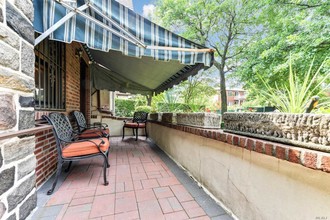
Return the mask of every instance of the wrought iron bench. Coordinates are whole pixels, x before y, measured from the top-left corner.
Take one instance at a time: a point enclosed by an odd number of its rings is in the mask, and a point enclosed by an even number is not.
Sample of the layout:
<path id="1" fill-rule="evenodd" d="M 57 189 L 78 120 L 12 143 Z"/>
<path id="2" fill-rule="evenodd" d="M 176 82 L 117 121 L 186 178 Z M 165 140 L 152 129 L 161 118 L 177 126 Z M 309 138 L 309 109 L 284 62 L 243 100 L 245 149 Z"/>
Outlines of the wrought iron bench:
<path id="1" fill-rule="evenodd" d="M 52 194 L 56 186 L 58 178 L 61 172 L 62 168 L 64 162 L 69 162 L 68 168 L 66 169 L 66 173 L 70 169 L 72 162 L 97 156 L 100 156 L 104 158 L 103 172 L 104 178 L 104 185 L 109 185 L 106 176 L 106 169 L 110 167 L 108 160 L 110 145 L 108 138 L 104 137 L 100 137 L 93 139 L 78 139 L 80 138 L 78 134 L 74 132 L 68 118 L 64 114 L 58 113 L 50 113 L 49 116 L 44 115 L 42 116 L 49 124 L 53 126 L 53 131 L 55 136 L 58 156 L 58 161 L 56 175 L 54 182 L 51 189 L 47 192 L 48 196 Z"/>
<path id="2" fill-rule="evenodd" d="M 84 116 L 82 112 L 78 111 L 73 111 L 73 115 L 77 124 L 79 133 L 81 138 L 94 138 L 100 136 L 106 137 L 109 138 L 110 136 L 110 132 L 107 124 L 103 123 L 101 123 L 97 126 L 88 125 Z"/>

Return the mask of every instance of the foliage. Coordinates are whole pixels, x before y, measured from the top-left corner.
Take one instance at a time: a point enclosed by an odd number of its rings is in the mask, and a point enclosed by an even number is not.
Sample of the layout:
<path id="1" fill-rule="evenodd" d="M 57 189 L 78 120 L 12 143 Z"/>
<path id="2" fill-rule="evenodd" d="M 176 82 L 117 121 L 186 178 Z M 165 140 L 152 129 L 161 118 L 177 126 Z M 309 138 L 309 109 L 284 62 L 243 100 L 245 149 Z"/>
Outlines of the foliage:
<path id="1" fill-rule="evenodd" d="M 220 79 L 221 97 L 222 102 L 221 104 L 222 112 L 227 111 L 227 100 L 226 91 L 225 74 L 235 69 L 238 63 L 236 57 L 247 49 L 249 44 L 252 40 L 255 33 L 258 29 L 254 22 L 258 9 L 256 6 L 256 1 L 236 0 L 220 0 L 216 1 L 212 0 L 162 0 L 157 2 L 157 11 L 159 19 L 165 26 L 175 31 L 180 30 L 182 35 L 201 44 L 213 47 L 216 55 L 215 64 L 219 72 Z"/>
<path id="2" fill-rule="evenodd" d="M 322 0 L 317 1 L 313 0 L 259 0 L 260 8 L 260 16 L 258 17 L 259 27 L 263 34 L 249 45 L 247 53 L 243 54 L 239 57 L 241 64 L 235 74 L 239 76 L 240 80 L 245 82 L 245 88 L 253 92 L 257 93 L 266 87 L 256 73 L 262 73 L 262 78 L 267 79 L 267 83 L 274 88 L 275 83 L 280 84 L 286 83 L 287 79 L 286 75 L 290 64 L 288 59 L 291 53 L 291 59 L 297 72 L 296 78 L 303 81 L 304 73 L 308 72 L 310 60 L 315 59 L 314 65 L 319 67 L 324 59 L 329 56 L 330 46 L 330 1 Z M 330 67 L 330 59 L 323 64 L 323 69 L 319 70 L 321 75 L 325 73 Z"/>
<path id="3" fill-rule="evenodd" d="M 134 99 L 135 103 L 135 107 L 142 106 L 146 106 L 147 104 L 146 96 L 140 95 L 134 95 L 132 98 L 133 101 Z"/>
<path id="4" fill-rule="evenodd" d="M 305 76 L 304 80 L 299 80 L 297 73 L 293 71 L 291 62 L 290 60 L 289 69 L 289 74 L 287 78 L 288 83 L 279 84 L 275 83 L 275 87 L 271 87 L 265 80 L 262 76 L 258 75 L 263 83 L 266 89 L 260 91 L 262 96 L 276 106 L 277 109 L 282 112 L 295 113 L 301 113 L 305 112 L 308 104 L 311 100 L 313 96 L 321 94 L 329 88 L 329 84 L 323 85 L 330 75 L 330 71 L 325 75 L 321 76 L 320 72 L 323 66 L 323 64 L 319 67 L 315 73 L 312 72 L 313 68 L 313 63 L 311 64 L 309 69 Z M 330 101 L 330 97 L 327 97 L 328 101 Z"/>
<path id="5" fill-rule="evenodd" d="M 115 99 L 115 115 L 121 117 L 132 117 L 134 113 L 135 107 L 135 101 L 130 99 Z"/>
<path id="6" fill-rule="evenodd" d="M 214 101 L 213 100 L 209 98 L 213 96 L 216 94 L 216 90 L 211 86 L 210 86 L 214 80 L 213 79 L 210 72 L 206 71 L 201 71 L 200 73 L 194 76 L 189 77 L 188 79 L 177 86 L 177 90 L 180 90 L 181 99 L 184 104 L 188 105 L 190 110 L 187 111 L 198 112 L 202 111 L 201 110 L 201 106 L 211 105 L 210 101 Z"/>
<path id="7" fill-rule="evenodd" d="M 176 92 L 174 88 L 172 88 L 158 95 L 153 97 L 152 102 L 152 108 L 157 110 L 159 112 L 175 112 L 179 111 L 180 104 L 176 104 L 179 103 L 179 96 L 177 92 Z"/>
<path id="8" fill-rule="evenodd" d="M 192 105 L 194 104 L 189 105 L 184 103 L 170 103 L 172 104 L 164 103 L 157 103 L 157 108 L 159 112 L 204 112 L 205 108 L 205 105 Z"/>
<path id="9" fill-rule="evenodd" d="M 152 106 L 139 106 L 135 108 L 135 112 L 141 111 L 145 112 L 150 113 L 152 108 L 150 107 Z"/>
<path id="10" fill-rule="evenodd" d="M 210 97 L 216 94 L 215 89 L 210 85 L 213 81 L 209 71 L 200 71 L 197 75 L 189 77 L 187 80 L 176 86 L 158 95 L 153 97 L 152 104 L 152 109 L 159 112 L 200 112 L 205 110 L 205 106 L 208 105 L 211 100 Z"/>

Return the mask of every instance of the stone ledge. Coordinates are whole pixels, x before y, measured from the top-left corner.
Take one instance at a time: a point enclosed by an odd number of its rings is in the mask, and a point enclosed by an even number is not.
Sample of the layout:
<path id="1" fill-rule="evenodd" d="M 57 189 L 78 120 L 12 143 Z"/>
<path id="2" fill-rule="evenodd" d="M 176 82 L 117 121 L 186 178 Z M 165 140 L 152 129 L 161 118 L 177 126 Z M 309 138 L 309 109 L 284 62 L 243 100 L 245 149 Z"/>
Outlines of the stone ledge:
<path id="1" fill-rule="evenodd" d="M 225 131 L 227 132 L 273 141 L 305 148 L 314 150 L 327 152 L 330 153 L 330 115 L 322 114 L 301 114 L 279 113 L 226 113 L 223 115 Z"/>
<path id="2" fill-rule="evenodd" d="M 308 168 L 318 170 L 325 172 L 330 173 L 330 155 L 329 153 L 292 146 L 260 139 L 235 134 L 227 133 L 222 130 L 207 129 L 180 125 L 177 125 L 159 122 L 149 122 L 155 124 L 156 124 L 178 130 L 200 136 L 212 139 L 245 149 L 250 151 L 254 151 L 260 153 L 293 163 L 299 164 Z"/>

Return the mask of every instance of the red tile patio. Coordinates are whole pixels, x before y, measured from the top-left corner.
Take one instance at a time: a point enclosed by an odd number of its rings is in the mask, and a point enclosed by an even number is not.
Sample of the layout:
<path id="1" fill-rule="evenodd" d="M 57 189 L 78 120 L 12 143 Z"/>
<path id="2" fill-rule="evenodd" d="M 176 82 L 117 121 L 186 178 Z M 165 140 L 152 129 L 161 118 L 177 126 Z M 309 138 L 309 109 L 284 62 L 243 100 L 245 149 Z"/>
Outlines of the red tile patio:
<path id="1" fill-rule="evenodd" d="M 197 202 L 194 198 L 179 181 L 164 162 L 150 146 L 150 142 L 146 141 L 141 137 L 137 142 L 132 138 L 127 138 L 123 141 L 119 138 L 111 138 L 111 143 L 110 162 L 111 166 L 108 170 L 108 174 L 109 186 L 103 186 L 102 169 L 102 158 L 93 158 L 76 163 L 62 184 L 48 199 L 45 205 L 38 209 L 53 209 L 57 208 L 57 213 L 52 215 L 58 219 L 125 219 L 123 220 L 133 219 L 211 219 Z M 40 216 L 37 211 L 33 219 L 44 219 L 47 215 Z M 228 217 L 226 214 L 222 217 Z"/>

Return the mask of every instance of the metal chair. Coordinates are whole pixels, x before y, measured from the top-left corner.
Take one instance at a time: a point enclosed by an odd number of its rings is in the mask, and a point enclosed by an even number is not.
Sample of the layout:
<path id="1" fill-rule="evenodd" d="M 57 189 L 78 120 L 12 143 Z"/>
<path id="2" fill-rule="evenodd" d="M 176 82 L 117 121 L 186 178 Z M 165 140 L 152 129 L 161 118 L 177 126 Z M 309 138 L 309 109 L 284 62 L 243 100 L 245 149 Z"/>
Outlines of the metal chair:
<path id="1" fill-rule="evenodd" d="M 108 125 L 104 123 L 101 123 L 97 126 L 88 125 L 84 116 L 82 112 L 78 111 L 73 111 L 73 115 L 77 124 L 78 128 L 78 131 L 81 138 L 94 138 L 100 136 L 107 137 L 109 140 L 110 134 L 110 132 L 108 128 Z"/>
<path id="2" fill-rule="evenodd" d="M 49 124 L 53 126 L 53 131 L 55 136 L 58 156 L 58 161 L 56 175 L 54 182 L 51 189 L 47 192 L 48 196 L 52 194 L 56 186 L 58 178 L 61 172 L 63 163 L 65 162 L 69 162 L 68 168 L 66 169 L 66 173 L 70 169 L 72 162 L 97 156 L 100 156 L 104 158 L 103 172 L 104 174 L 104 185 L 109 185 L 106 176 L 106 169 L 110 167 L 108 160 L 108 156 L 109 152 L 110 144 L 108 139 L 104 137 L 101 137 L 93 139 L 79 139 L 79 136 L 72 128 L 68 118 L 64 114 L 58 113 L 50 113 L 49 116 L 44 115 L 42 116 Z"/>
<path id="3" fill-rule="evenodd" d="M 148 136 L 146 127 L 148 114 L 149 113 L 140 111 L 141 112 L 135 112 L 133 116 L 133 119 L 129 121 L 124 120 L 123 130 L 123 134 L 122 139 L 124 139 L 125 133 L 125 128 L 132 128 L 133 132 L 133 135 L 136 135 L 136 140 L 135 138 L 136 142 L 138 138 L 138 130 L 139 128 L 143 128 L 145 129 L 146 139 Z"/>

